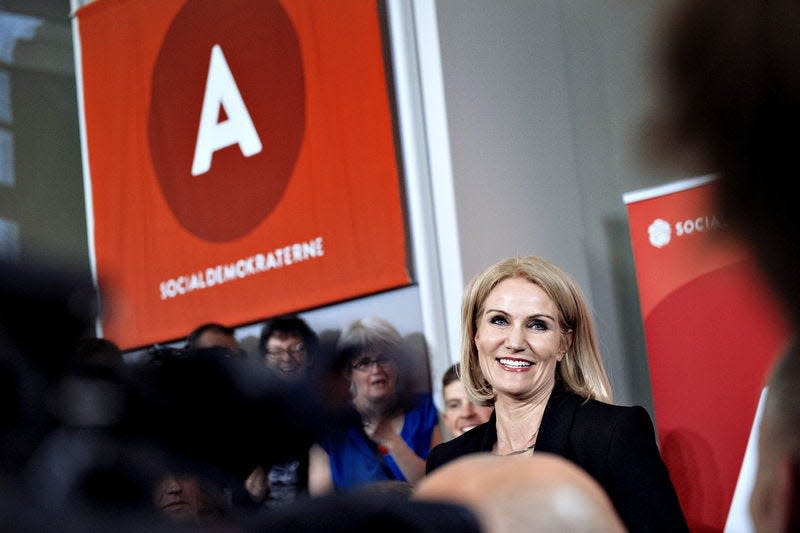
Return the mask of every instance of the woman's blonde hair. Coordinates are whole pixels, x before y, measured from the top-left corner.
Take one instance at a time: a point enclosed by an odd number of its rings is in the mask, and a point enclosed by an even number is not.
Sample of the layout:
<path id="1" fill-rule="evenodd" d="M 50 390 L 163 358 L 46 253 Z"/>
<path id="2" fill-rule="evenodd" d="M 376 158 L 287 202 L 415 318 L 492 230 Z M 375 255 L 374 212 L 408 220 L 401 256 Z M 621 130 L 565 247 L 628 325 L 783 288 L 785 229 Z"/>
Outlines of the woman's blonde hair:
<path id="1" fill-rule="evenodd" d="M 556 379 L 568 389 L 583 397 L 610 403 L 612 399 L 612 391 L 599 351 L 593 322 L 580 287 L 571 276 L 550 262 L 535 256 L 506 258 L 492 265 L 472 279 L 466 287 L 462 304 L 461 318 L 462 324 L 461 339 L 460 376 L 469 396 L 482 405 L 493 405 L 496 395 L 480 369 L 477 349 L 474 340 L 477 328 L 477 319 L 484 311 L 483 307 L 489 294 L 501 281 L 511 278 L 521 278 L 536 284 L 552 299 L 558 310 L 558 323 L 562 334 L 573 331 L 572 343 L 563 359 L 557 363 Z"/>

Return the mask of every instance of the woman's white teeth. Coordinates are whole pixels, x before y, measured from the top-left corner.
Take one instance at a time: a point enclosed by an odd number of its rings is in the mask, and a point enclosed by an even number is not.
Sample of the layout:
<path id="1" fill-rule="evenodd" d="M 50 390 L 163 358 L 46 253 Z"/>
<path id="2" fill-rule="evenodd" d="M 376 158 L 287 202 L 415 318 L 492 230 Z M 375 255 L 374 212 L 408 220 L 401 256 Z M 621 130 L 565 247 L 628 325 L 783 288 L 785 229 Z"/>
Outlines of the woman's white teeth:
<path id="1" fill-rule="evenodd" d="M 528 367 L 532 366 L 532 363 L 527 361 L 521 360 L 516 360 L 502 358 L 498 360 L 502 365 L 517 368 L 521 368 Z"/>

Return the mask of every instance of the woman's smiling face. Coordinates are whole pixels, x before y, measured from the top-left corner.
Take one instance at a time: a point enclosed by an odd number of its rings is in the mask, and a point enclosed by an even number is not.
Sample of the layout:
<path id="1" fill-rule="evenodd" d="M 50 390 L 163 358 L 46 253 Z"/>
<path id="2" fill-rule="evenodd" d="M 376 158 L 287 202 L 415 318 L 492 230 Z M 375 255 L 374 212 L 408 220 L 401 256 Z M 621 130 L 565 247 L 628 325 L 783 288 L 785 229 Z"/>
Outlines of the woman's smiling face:
<path id="1" fill-rule="evenodd" d="M 559 325 L 559 312 L 555 304 L 541 287 L 523 278 L 507 278 L 496 285 L 487 297 L 476 319 L 476 332 L 474 340 L 478 353 L 481 371 L 500 399 L 504 396 L 523 399 L 550 391 L 554 385 L 557 362 L 561 360 L 569 347 L 572 339 L 572 331 L 562 335 Z"/>

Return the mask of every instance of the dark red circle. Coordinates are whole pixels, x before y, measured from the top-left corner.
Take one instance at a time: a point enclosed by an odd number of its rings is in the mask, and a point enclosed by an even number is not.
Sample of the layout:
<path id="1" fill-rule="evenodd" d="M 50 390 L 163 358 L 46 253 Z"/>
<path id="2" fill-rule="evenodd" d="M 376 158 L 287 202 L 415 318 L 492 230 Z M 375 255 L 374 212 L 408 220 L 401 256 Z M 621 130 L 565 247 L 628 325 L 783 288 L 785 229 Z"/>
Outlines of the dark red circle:
<path id="1" fill-rule="evenodd" d="M 167 203 L 182 226 L 201 239 L 216 242 L 228 241 L 244 236 L 265 219 L 279 203 L 293 172 L 305 131 L 305 87 L 300 42 L 291 19 L 278 0 L 188 0 L 169 27 L 155 63 L 148 123 L 148 138 L 154 170 Z M 212 47 L 220 46 L 262 144 L 262 151 L 246 158 L 236 143 L 213 153 L 210 171 L 193 177 L 191 172 Z M 222 112 L 218 122 L 226 118 Z"/>

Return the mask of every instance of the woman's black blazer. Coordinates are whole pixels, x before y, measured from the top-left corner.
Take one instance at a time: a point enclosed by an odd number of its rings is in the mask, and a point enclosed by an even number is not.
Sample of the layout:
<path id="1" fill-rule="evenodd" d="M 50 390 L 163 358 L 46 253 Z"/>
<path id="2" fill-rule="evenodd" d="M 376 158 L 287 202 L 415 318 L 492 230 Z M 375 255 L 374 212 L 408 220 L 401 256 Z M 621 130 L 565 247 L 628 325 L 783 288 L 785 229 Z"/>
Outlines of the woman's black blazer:
<path id="1" fill-rule="evenodd" d="M 612 405 L 593 400 L 587 400 L 573 393 L 557 387 L 549 398 L 538 433 L 535 451 L 553 453 L 572 461 L 592 475 L 606 491 L 624 523 L 631 532 L 650 531 L 663 531 L 676 532 L 689 530 L 673 485 L 658 448 L 653 425 L 646 410 L 639 406 L 628 407 Z M 489 421 L 452 440 L 442 443 L 431 450 L 426 462 L 426 472 L 430 473 L 438 467 L 461 456 L 476 452 L 491 452 L 497 439 L 495 413 Z"/>

